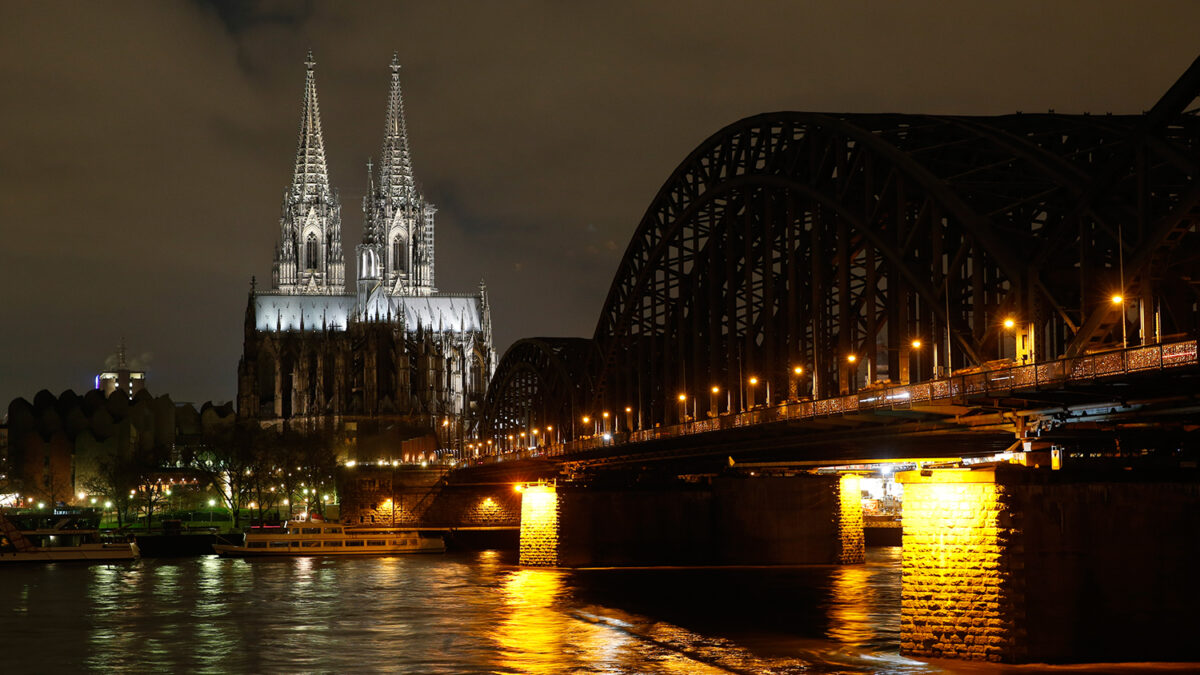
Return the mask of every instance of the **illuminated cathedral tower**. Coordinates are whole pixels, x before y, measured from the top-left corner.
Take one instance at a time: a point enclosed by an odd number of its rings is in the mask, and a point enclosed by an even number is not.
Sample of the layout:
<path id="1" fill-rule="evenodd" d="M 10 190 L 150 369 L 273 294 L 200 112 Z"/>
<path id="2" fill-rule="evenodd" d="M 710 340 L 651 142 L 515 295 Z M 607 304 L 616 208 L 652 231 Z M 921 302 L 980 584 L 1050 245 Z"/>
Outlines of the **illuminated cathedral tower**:
<path id="1" fill-rule="evenodd" d="M 285 193 L 271 290 L 252 288 L 245 313 L 243 354 L 239 367 L 238 415 L 267 424 L 346 426 L 361 435 L 371 429 L 436 430 L 439 444 L 463 438 L 475 419 L 497 358 L 493 351 L 489 300 L 483 283 L 476 293 L 440 293 L 434 283 L 434 207 L 420 195 L 413 173 L 396 57 L 392 59 L 382 152 L 377 179 L 368 163 L 368 190 L 363 202 L 363 241 L 357 248 L 357 286 L 347 292 L 341 243 L 340 205 L 328 177 L 314 75 L 314 60 L 308 56 L 302 116 L 292 184 Z"/>
<path id="2" fill-rule="evenodd" d="M 363 281 L 373 280 L 394 295 L 427 295 L 436 292 L 434 277 L 434 216 L 437 208 L 425 201 L 416 186 L 409 147 L 399 75 L 400 65 L 395 54 L 390 65 L 391 75 L 377 185 L 368 169 L 368 193 L 364 200 L 364 228 L 363 245 L 359 250 L 359 270 L 360 288 L 364 287 Z"/>
<path id="3" fill-rule="evenodd" d="M 272 289 L 284 294 L 318 294 L 335 295 L 344 293 L 345 267 L 341 244 L 340 202 L 336 191 L 331 189 L 328 176 L 314 72 L 315 63 L 310 50 L 306 63 L 306 78 L 292 185 L 284 192 L 279 241 L 275 253 L 272 278 Z"/>

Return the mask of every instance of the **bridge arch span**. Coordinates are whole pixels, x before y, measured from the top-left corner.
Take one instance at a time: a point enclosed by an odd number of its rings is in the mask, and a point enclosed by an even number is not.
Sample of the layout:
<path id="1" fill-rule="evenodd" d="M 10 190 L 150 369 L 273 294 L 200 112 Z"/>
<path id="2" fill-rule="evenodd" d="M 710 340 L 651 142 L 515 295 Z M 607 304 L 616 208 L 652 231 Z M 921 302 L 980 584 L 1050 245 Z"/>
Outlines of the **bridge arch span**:
<path id="1" fill-rule="evenodd" d="M 639 419 L 675 421 L 801 395 L 831 396 L 882 380 L 898 382 L 1001 358 L 1047 358 L 1122 338 L 1109 297 L 1115 292 L 1187 279 L 1181 271 L 1171 280 L 1170 255 L 1153 243 L 1152 230 L 1175 218 L 1174 232 L 1195 239 L 1188 190 L 1195 185 L 1195 117 L 1175 116 L 1173 125 L 1146 133 L 1145 116 L 1013 115 L 989 118 L 899 115 L 839 115 L 785 112 L 760 115 L 736 122 L 708 138 L 679 165 L 647 209 L 619 267 L 593 336 L 602 360 L 590 409 L 636 407 Z M 1157 158 L 1154 179 L 1163 187 L 1148 195 L 1136 187 L 1145 170 L 1126 166 L 1133 146 Z M 1165 262 L 1151 281 L 1145 266 L 1122 281 L 1119 268 L 1124 257 Z"/>
<path id="2" fill-rule="evenodd" d="M 593 341 L 585 338 L 526 338 L 514 343 L 505 353 L 498 364 L 486 394 L 479 432 L 480 442 L 504 445 L 510 434 L 517 436 L 522 432 L 530 433 L 536 428 L 551 441 L 571 439 L 575 430 L 568 426 L 585 406 L 594 390 L 597 355 Z"/>

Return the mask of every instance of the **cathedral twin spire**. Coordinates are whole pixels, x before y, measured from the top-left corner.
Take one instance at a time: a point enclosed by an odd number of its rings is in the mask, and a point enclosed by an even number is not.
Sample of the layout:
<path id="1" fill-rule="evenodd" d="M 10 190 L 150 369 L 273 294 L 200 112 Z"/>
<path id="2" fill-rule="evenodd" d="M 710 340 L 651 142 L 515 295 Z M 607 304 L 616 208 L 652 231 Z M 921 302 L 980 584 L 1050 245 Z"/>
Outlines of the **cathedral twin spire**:
<path id="1" fill-rule="evenodd" d="M 393 59 L 390 65 L 391 79 L 385 121 L 384 141 L 381 152 L 380 192 L 399 203 L 411 203 L 416 201 L 415 182 L 411 163 L 402 96 L 399 77 L 400 66 L 397 55 L 393 55 Z"/>
<path id="2" fill-rule="evenodd" d="M 330 189 L 321 127 L 320 112 L 314 73 L 315 62 L 310 51 L 306 60 L 306 79 L 292 190 L 292 199 L 309 203 L 330 200 Z"/>
<path id="3" fill-rule="evenodd" d="M 344 292 L 345 268 L 341 245 L 340 202 L 336 192 L 330 188 L 315 80 L 315 62 L 310 51 L 306 60 L 306 78 L 292 186 L 285 191 L 280 226 L 280 239 L 276 249 L 272 275 L 273 287 L 284 294 L 309 294 L 336 295 Z"/>
<path id="4" fill-rule="evenodd" d="M 433 292 L 433 216 L 437 209 L 425 202 L 417 189 L 412 168 L 399 77 L 400 65 L 395 54 L 390 65 L 391 74 L 378 183 L 368 167 L 368 194 L 364 201 L 363 243 L 359 248 L 359 293 L 365 286 L 385 287 L 390 294 L 425 295 Z M 330 188 L 315 79 L 315 62 L 310 51 L 306 60 L 306 77 L 292 186 L 285 191 L 280 236 L 273 268 L 273 287 L 284 294 L 343 295 L 345 287 L 345 267 L 341 246 L 340 202 L 336 191 Z"/>
<path id="5" fill-rule="evenodd" d="M 400 66 L 397 55 L 393 55 L 382 148 L 378 185 L 369 172 L 370 192 L 364 200 L 364 245 L 360 248 L 360 287 L 366 277 L 361 272 L 365 269 L 377 272 L 370 278 L 392 295 L 427 295 L 436 291 L 434 284 L 434 206 L 425 201 L 416 186 L 409 147 L 399 74 Z M 374 270 L 369 263 L 372 259 L 378 262 Z"/>

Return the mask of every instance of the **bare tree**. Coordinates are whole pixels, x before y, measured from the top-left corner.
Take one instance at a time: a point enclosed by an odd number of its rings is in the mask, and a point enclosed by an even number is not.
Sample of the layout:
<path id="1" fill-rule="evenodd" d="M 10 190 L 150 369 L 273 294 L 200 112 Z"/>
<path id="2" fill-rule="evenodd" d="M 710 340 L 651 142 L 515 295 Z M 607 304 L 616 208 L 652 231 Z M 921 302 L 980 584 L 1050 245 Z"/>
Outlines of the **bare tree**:
<path id="1" fill-rule="evenodd" d="M 195 455 L 195 466 L 204 473 L 209 484 L 213 486 L 220 495 L 224 504 L 232 514 L 234 528 L 238 526 L 241 509 L 254 498 L 252 488 L 258 455 L 267 450 L 272 432 L 248 426 L 239 426 L 207 440 L 203 446 Z"/>
<path id="2" fill-rule="evenodd" d="M 100 460 L 97 464 L 97 471 L 84 482 L 87 492 L 111 503 L 116 513 L 118 527 L 122 529 L 130 519 L 130 513 L 134 506 L 136 492 L 141 485 L 146 474 L 145 467 L 135 460 L 122 458 L 114 454 Z"/>

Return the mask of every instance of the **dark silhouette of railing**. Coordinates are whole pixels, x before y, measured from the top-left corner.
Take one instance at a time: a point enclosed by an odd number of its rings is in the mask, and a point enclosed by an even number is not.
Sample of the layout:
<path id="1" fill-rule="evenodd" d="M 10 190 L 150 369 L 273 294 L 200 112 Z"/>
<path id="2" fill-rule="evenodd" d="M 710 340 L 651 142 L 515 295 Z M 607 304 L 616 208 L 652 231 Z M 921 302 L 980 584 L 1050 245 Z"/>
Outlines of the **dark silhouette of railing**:
<path id="1" fill-rule="evenodd" d="M 535 458 L 567 458 L 580 453 L 612 447 L 771 424 L 886 409 L 910 409 L 914 404 L 967 403 L 970 398 L 1060 389 L 1066 386 L 1116 380 L 1132 375 L 1166 371 L 1199 364 L 1197 339 L 1102 352 L 1044 362 L 973 370 L 945 378 L 912 384 L 869 388 L 850 395 L 813 400 L 787 400 L 775 405 L 761 405 L 747 411 L 716 415 L 703 419 L 690 419 L 684 423 L 637 430 L 611 430 L 571 441 L 519 448 L 505 447 L 502 439 L 493 445 L 497 450 L 467 460 L 485 462 Z"/>

